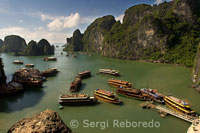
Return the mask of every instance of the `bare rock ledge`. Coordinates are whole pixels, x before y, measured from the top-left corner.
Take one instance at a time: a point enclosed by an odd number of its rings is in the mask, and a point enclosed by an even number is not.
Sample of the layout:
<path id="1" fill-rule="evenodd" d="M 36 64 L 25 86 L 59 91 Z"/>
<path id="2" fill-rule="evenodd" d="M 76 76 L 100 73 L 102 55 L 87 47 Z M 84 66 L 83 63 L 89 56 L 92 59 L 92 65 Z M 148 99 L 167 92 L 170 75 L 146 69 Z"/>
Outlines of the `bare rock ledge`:
<path id="1" fill-rule="evenodd" d="M 8 133 L 72 133 L 71 129 L 68 128 L 59 116 L 57 112 L 48 109 L 44 111 L 29 118 L 25 118 L 19 121 L 11 127 L 8 131 Z"/>

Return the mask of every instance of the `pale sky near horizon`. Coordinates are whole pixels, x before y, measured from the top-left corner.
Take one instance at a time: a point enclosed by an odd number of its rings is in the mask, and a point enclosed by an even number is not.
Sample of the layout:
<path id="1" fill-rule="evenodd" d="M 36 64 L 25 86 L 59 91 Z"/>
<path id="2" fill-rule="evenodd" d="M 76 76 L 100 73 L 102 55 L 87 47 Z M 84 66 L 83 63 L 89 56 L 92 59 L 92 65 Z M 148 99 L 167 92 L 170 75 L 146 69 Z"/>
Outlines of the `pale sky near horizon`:
<path id="1" fill-rule="evenodd" d="M 88 25 L 92 22 L 97 18 L 106 15 L 113 15 L 116 20 L 120 20 L 122 21 L 125 10 L 133 5 L 145 3 L 148 4 L 159 4 L 165 0 L 1 0 L 0 5 L 0 15 L 1 19 L 0 24 L 0 39 L 4 39 L 5 36 L 10 35 L 19 35 L 25 39 L 27 43 L 31 40 L 39 41 L 41 38 L 45 38 L 51 43 L 65 43 L 67 37 L 71 37 L 74 30 L 79 28 L 81 32 L 84 32 Z"/>

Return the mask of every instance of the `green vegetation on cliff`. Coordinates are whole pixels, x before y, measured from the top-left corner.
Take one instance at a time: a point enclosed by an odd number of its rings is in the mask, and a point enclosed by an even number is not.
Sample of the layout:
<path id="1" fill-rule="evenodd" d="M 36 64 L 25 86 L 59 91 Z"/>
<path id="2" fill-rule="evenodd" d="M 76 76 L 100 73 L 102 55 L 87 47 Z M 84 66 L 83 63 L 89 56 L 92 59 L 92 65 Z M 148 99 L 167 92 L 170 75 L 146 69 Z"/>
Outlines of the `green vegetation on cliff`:
<path id="1" fill-rule="evenodd" d="M 2 48 L 2 52 L 22 52 L 26 47 L 27 46 L 25 40 L 19 36 L 15 35 L 9 35 L 11 36 L 7 36 L 4 38 L 4 42 Z"/>
<path id="2" fill-rule="evenodd" d="M 2 48 L 3 44 L 3 40 L 0 39 L 0 50 Z"/>
<path id="3" fill-rule="evenodd" d="M 83 35 L 82 42 L 78 44 L 82 44 L 83 41 L 84 50 L 97 52 L 105 56 L 116 58 L 125 59 L 137 59 L 154 60 L 169 63 L 182 64 L 186 66 L 192 66 L 195 57 L 197 52 L 197 46 L 200 40 L 200 0 L 174 0 L 170 2 L 164 2 L 158 5 L 152 5 L 142 4 L 131 7 L 125 11 L 125 15 L 123 19 L 123 23 L 116 22 L 113 16 L 109 15 L 101 18 L 96 19 L 93 23 L 89 25 Z"/>
<path id="4" fill-rule="evenodd" d="M 41 55 L 41 52 L 39 47 L 38 46 L 37 42 L 32 40 L 32 41 L 29 42 L 27 47 L 22 54 L 22 55 L 26 55 L 33 56 Z"/>
<path id="5" fill-rule="evenodd" d="M 29 42 L 27 47 L 21 54 L 21 55 L 32 56 L 48 55 L 53 55 L 54 53 L 54 46 L 51 46 L 47 40 L 45 39 L 41 39 L 38 43 L 35 41 L 33 41 L 33 40 Z"/>
<path id="6" fill-rule="evenodd" d="M 67 45 L 64 50 L 67 51 L 82 51 L 84 47 L 83 44 L 82 40 L 83 36 L 83 33 L 82 35 L 79 29 L 78 29 L 74 31 L 73 36 L 74 37 L 68 38 L 67 39 Z"/>
<path id="7" fill-rule="evenodd" d="M 106 16 L 105 16 L 101 18 L 96 19 L 91 25 L 89 25 L 84 33 L 83 37 L 84 49 L 88 51 L 100 51 L 101 47 L 98 46 L 101 45 L 102 45 L 104 39 L 103 36 L 105 36 L 112 27 L 115 22 L 116 22 L 114 17 L 110 15 Z"/>

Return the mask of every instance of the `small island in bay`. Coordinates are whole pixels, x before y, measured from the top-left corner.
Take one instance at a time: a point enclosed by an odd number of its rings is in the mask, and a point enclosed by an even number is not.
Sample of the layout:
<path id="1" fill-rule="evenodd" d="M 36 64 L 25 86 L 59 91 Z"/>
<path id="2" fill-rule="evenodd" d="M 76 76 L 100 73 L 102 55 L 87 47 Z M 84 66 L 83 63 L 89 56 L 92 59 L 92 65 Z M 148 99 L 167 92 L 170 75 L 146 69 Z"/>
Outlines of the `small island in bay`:
<path id="1" fill-rule="evenodd" d="M 55 49 L 53 45 L 52 47 L 46 39 L 41 39 L 37 44 L 37 42 L 32 40 L 32 41 L 29 42 L 25 50 L 21 53 L 20 54 L 20 55 L 29 56 L 34 56 L 49 55 L 53 55 L 54 53 L 54 49 Z"/>
<path id="2" fill-rule="evenodd" d="M 49 42 L 45 39 L 41 39 L 37 44 L 37 42 L 32 40 L 27 45 L 25 39 L 22 38 L 22 37 L 15 35 L 9 35 L 11 36 L 6 36 L 4 39 L 4 41 L 1 40 L 0 43 L 0 49 L 2 53 L 7 53 L 12 52 L 16 54 L 14 55 L 20 56 L 18 55 L 25 56 L 34 56 L 49 55 L 53 55 L 54 53 L 54 49 L 55 49 L 53 45 L 51 46 Z"/>

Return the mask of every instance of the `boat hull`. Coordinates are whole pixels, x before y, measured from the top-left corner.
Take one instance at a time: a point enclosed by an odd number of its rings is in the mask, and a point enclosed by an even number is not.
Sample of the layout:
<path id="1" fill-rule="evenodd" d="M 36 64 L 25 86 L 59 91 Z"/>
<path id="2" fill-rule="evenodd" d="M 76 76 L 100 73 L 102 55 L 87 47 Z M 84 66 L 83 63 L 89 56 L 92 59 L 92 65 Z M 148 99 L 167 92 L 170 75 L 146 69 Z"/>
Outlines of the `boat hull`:
<path id="1" fill-rule="evenodd" d="M 122 102 L 120 101 L 114 100 L 110 100 L 102 97 L 95 94 L 94 94 L 96 98 L 102 101 L 115 104 L 120 104 Z"/>
<path id="2" fill-rule="evenodd" d="M 60 100 L 59 98 L 58 102 L 60 105 L 64 105 L 68 106 L 66 105 L 72 106 L 83 105 L 87 105 L 96 104 L 98 100 L 99 99 L 93 98 L 95 99 L 91 99 L 77 100 L 66 100 L 68 101 L 64 100 Z"/>
<path id="3" fill-rule="evenodd" d="M 148 95 L 151 100 L 161 104 L 165 104 L 165 102 L 163 96 L 156 94 L 152 94 L 151 92 L 147 92 L 147 90 L 143 89 L 141 89 L 141 92 L 144 94 Z M 157 97 L 153 95 L 158 95 L 158 98 L 155 98 Z"/>
<path id="4" fill-rule="evenodd" d="M 185 108 L 175 105 L 173 105 L 169 103 L 167 103 L 169 102 L 165 100 L 165 102 L 166 106 L 179 113 L 181 113 L 189 116 L 196 117 L 199 115 L 195 112 L 191 110 L 193 112 L 187 112 L 189 111 L 185 110 Z"/>
<path id="5" fill-rule="evenodd" d="M 147 101 L 148 100 L 149 102 L 149 99 L 141 96 L 133 95 L 135 94 L 130 94 L 122 93 L 118 91 L 116 91 L 117 94 L 121 96 L 133 99 L 143 101 Z"/>

